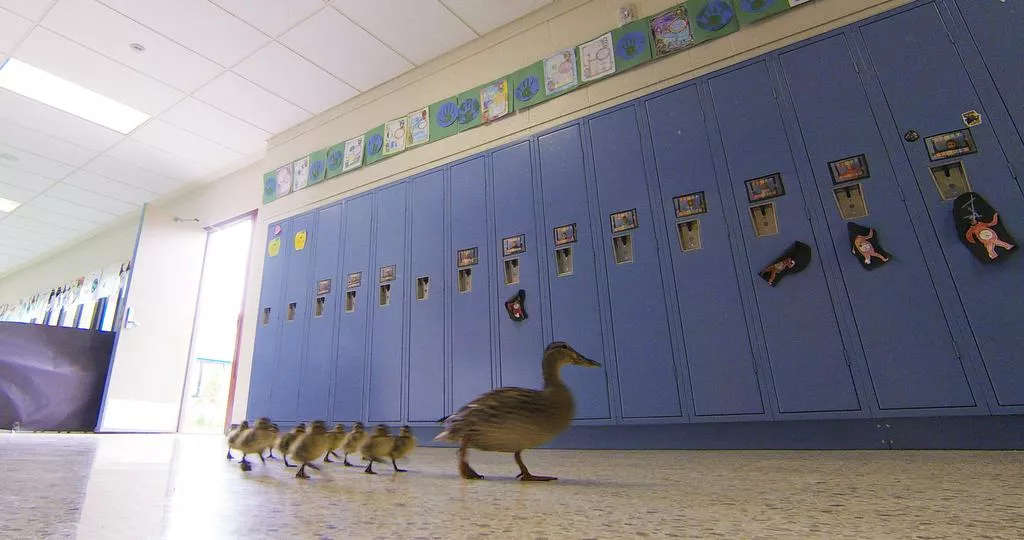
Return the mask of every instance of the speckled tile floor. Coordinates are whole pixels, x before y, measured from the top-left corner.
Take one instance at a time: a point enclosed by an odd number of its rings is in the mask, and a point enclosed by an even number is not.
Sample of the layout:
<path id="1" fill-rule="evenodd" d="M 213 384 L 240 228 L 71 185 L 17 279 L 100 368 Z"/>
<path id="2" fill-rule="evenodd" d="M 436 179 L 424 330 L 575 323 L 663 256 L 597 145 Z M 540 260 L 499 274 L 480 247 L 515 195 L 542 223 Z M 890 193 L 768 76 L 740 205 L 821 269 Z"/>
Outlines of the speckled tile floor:
<path id="1" fill-rule="evenodd" d="M 1024 452 L 680 452 L 530 451 L 524 456 L 533 473 L 560 476 L 557 483 L 518 483 L 511 478 L 518 471 L 510 455 L 475 453 L 470 460 L 487 480 L 467 482 L 456 475 L 454 449 L 418 449 L 406 463 L 410 473 L 395 475 L 382 465 L 378 476 L 363 475 L 360 469 L 328 465 L 310 481 L 298 480 L 278 462 L 257 463 L 249 474 L 225 459 L 223 439 L 197 436 L 0 434 L 0 539 L 74 538 L 91 539 L 422 538 L 620 538 L 647 537 L 714 538 L 831 538 L 1024 538 Z"/>

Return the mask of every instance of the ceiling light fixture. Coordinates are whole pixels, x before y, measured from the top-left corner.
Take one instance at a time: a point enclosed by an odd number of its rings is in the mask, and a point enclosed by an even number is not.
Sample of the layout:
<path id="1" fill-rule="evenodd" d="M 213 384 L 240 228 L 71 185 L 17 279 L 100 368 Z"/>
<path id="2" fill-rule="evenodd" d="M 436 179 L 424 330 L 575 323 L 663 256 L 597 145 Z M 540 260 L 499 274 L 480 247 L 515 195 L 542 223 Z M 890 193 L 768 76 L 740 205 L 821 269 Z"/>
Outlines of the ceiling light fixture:
<path id="1" fill-rule="evenodd" d="M 142 44 L 133 42 L 129 44 L 129 46 L 133 51 L 137 53 L 141 53 L 145 51 L 146 49 Z"/>
<path id="2" fill-rule="evenodd" d="M 151 117 L 150 116 L 125 105 L 11 57 L 0 66 L 0 87 L 124 134 L 129 133 Z"/>
<path id="3" fill-rule="evenodd" d="M 12 212 L 20 206 L 20 203 L 15 201 L 0 197 L 0 212 L 8 213 Z"/>

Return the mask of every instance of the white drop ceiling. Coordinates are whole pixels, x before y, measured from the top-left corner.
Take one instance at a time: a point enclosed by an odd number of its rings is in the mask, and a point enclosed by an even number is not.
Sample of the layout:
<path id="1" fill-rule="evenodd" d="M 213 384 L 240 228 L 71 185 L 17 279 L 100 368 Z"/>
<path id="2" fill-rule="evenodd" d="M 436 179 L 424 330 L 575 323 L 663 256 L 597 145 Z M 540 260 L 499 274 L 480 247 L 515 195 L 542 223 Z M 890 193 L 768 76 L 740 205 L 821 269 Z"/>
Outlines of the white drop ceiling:
<path id="1" fill-rule="evenodd" d="M 209 181 L 262 159 L 269 137 L 547 4 L 553 0 L 0 0 L 0 62 L 13 57 L 153 116 L 127 136 L 0 88 L 0 196 L 22 204 L 11 214 L 0 212 L 0 275 L 86 236 L 149 202 L 192 183 Z M 132 49 L 133 42 L 145 46 L 143 53 Z"/>

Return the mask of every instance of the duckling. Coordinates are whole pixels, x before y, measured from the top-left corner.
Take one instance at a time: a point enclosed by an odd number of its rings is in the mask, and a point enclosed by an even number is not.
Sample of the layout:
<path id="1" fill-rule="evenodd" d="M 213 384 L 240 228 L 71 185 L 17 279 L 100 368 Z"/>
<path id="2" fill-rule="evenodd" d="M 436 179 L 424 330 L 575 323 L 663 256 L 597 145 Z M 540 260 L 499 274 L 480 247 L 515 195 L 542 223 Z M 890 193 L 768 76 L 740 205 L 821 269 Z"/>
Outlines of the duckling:
<path id="1" fill-rule="evenodd" d="M 262 452 L 273 445 L 277 435 L 277 430 L 275 425 L 271 423 L 269 419 L 265 418 L 260 418 L 254 426 L 244 431 L 236 440 L 232 448 L 241 451 L 243 454 L 240 464 L 243 471 L 247 471 L 251 470 L 251 464 L 245 459 L 248 454 L 258 454 L 261 460 L 265 465 L 265 460 Z"/>
<path id="2" fill-rule="evenodd" d="M 326 430 L 326 425 L 324 421 L 319 420 L 312 422 L 310 431 L 298 437 L 294 442 L 290 450 L 290 454 L 293 459 L 301 465 L 295 477 L 307 479 L 310 477 L 304 472 L 307 466 L 315 470 L 319 470 L 319 467 L 309 462 L 311 462 L 326 452 L 330 445 L 330 437 Z"/>
<path id="3" fill-rule="evenodd" d="M 600 363 L 585 357 L 563 341 L 551 342 L 545 349 L 542 361 L 544 388 L 540 390 L 512 387 L 499 388 L 481 395 L 464 406 L 454 414 L 441 420 L 446 427 L 434 440 L 459 443 L 459 473 L 466 479 L 484 478 L 471 468 L 467 460 L 469 448 L 489 451 L 514 453 L 514 458 L 521 471 L 517 477 L 523 481 L 556 481 L 555 477 L 531 475 L 520 456 L 523 450 L 541 445 L 555 437 L 569 425 L 574 415 L 574 402 L 571 392 L 560 377 L 561 367 L 568 364 L 590 367 L 601 367 Z"/>
<path id="4" fill-rule="evenodd" d="M 274 446 L 275 445 L 271 445 L 268 450 L 269 450 L 269 452 L 265 459 L 271 459 L 275 460 L 278 458 L 273 454 Z M 279 428 L 277 424 L 276 423 L 272 423 L 273 429 L 277 432 L 279 432 Z"/>
<path id="5" fill-rule="evenodd" d="M 247 420 L 243 420 L 240 424 L 232 424 L 227 435 L 228 446 L 227 455 L 228 460 L 234 459 L 231 453 L 232 446 L 243 431 L 249 429 L 249 424 Z"/>
<path id="6" fill-rule="evenodd" d="M 348 462 L 347 457 L 348 455 L 356 452 L 360 447 L 368 436 L 368 435 L 365 431 L 364 425 L 360 422 L 358 422 L 353 426 L 353 430 L 346 435 L 343 442 L 342 447 L 344 455 L 343 464 L 349 467 L 353 465 Z"/>
<path id="7" fill-rule="evenodd" d="M 411 432 L 410 426 L 403 426 L 400 430 L 399 435 L 394 438 L 393 447 L 391 455 L 392 464 L 395 472 L 407 472 L 406 470 L 397 468 L 396 460 L 404 457 L 411 453 L 417 444 L 417 439 Z"/>
<path id="8" fill-rule="evenodd" d="M 372 470 L 372 466 L 375 461 L 380 462 L 386 462 L 383 458 L 391 456 L 394 445 L 394 440 L 390 435 L 389 428 L 382 424 L 375 427 L 372 435 L 364 441 L 360 448 L 360 452 L 364 460 L 369 462 L 364 472 L 368 474 L 377 474 Z"/>
<path id="9" fill-rule="evenodd" d="M 334 431 L 328 433 L 330 440 L 330 445 L 327 452 L 325 454 L 323 460 L 326 463 L 333 463 L 329 456 L 340 457 L 335 451 L 340 448 L 344 441 L 346 434 L 344 427 L 344 425 L 339 423 L 335 425 Z"/>
<path id="10" fill-rule="evenodd" d="M 280 449 L 283 460 L 286 467 L 296 467 L 296 465 L 290 464 L 288 461 L 288 454 L 290 449 L 293 445 L 297 438 L 306 432 L 306 423 L 299 423 L 292 431 L 279 436 L 276 442 L 276 446 Z"/>

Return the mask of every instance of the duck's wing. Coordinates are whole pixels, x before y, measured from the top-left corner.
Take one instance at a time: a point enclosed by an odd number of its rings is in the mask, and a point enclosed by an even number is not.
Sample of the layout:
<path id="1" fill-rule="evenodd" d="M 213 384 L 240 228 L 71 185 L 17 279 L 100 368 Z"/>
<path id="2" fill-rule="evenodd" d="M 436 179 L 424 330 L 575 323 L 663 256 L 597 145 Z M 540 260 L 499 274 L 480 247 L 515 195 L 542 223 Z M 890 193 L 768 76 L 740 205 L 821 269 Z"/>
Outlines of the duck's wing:
<path id="1" fill-rule="evenodd" d="M 455 413 L 445 419 L 445 429 L 435 440 L 459 441 L 468 431 L 483 427 L 499 426 L 511 424 L 517 424 L 525 419 L 541 414 L 546 410 L 546 403 L 542 391 L 517 387 L 504 387 L 483 394 L 465 405 Z"/>

